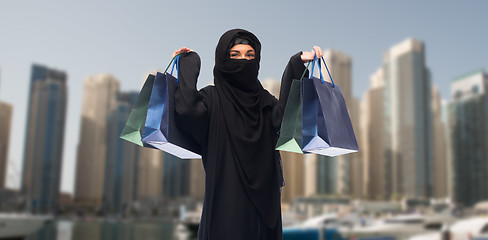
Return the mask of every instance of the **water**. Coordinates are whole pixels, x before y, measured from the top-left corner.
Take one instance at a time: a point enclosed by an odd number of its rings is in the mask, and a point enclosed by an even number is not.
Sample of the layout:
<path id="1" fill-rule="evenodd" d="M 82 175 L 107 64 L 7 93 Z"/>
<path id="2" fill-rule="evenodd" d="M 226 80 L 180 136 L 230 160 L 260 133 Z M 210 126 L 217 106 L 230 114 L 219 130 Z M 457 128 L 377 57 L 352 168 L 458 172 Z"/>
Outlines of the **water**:
<path id="1" fill-rule="evenodd" d="M 34 234 L 26 238 L 26 240 L 194 240 L 197 238 L 188 231 L 177 229 L 176 224 L 169 222 L 133 222 L 111 221 L 53 221 L 46 224 L 38 231 Z"/>

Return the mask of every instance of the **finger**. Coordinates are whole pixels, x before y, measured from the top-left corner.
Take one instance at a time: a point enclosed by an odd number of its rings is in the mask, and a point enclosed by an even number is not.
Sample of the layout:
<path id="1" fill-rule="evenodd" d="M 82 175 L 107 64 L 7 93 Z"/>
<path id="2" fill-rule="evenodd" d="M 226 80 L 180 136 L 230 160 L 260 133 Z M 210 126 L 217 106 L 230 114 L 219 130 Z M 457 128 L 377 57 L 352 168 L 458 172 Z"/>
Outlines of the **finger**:
<path id="1" fill-rule="evenodd" d="M 320 47 L 316 46 L 313 47 L 315 48 L 318 55 L 318 59 L 319 58 L 323 56 L 323 53 Z"/>

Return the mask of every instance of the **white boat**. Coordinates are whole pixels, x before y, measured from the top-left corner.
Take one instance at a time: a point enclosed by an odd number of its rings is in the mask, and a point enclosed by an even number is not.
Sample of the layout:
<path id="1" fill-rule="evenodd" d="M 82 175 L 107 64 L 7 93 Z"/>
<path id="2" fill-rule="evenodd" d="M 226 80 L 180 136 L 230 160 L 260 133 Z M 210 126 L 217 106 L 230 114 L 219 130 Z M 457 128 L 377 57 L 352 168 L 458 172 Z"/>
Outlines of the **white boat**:
<path id="1" fill-rule="evenodd" d="M 24 214 L 14 214 L 0 213 L 0 239 L 15 239 L 17 238 L 22 239 L 34 233 L 38 230 L 43 226 L 46 221 L 52 220 L 52 216 L 47 216 Z"/>
<path id="2" fill-rule="evenodd" d="M 473 239 L 473 238 L 483 234 L 488 234 L 488 217 L 476 217 L 462 220 L 455 223 L 448 229 L 451 234 L 451 240 L 456 240 Z"/>
<path id="3" fill-rule="evenodd" d="M 356 238 L 363 237 L 388 236 L 397 239 L 413 239 L 417 240 L 422 239 L 427 240 L 436 239 L 441 236 L 441 230 L 447 226 L 455 220 L 454 218 L 446 216 L 427 215 L 415 214 L 410 214 L 408 215 L 399 215 L 382 219 L 379 219 L 371 223 L 364 226 L 356 225 L 351 229 L 346 229 L 342 228 L 341 231 L 344 235 Z"/>
<path id="4" fill-rule="evenodd" d="M 414 236 L 408 240 L 443 240 L 442 234 L 449 234 L 450 240 L 465 240 L 484 239 L 488 239 L 488 218 L 476 217 L 473 218 L 465 219 L 455 222 L 452 226 L 448 228 L 448 232 L 445 233 L 446 229 L 445 230 L 434 233 L 423 234 Z"/>

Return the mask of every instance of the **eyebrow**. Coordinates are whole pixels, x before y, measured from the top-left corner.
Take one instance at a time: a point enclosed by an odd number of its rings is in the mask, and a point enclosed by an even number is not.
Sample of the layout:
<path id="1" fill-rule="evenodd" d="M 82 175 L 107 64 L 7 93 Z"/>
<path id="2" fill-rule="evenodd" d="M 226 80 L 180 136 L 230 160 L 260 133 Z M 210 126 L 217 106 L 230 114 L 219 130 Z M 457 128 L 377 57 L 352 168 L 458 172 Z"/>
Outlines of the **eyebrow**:
<path id="1" fill-rule="evenodd" d="M 230 52 L 239 52 L 241 51 L 235 50 L 230 50 Z M 248 50 L 247 53 L 251 52 L 255 52 L 255 50 Z"/>

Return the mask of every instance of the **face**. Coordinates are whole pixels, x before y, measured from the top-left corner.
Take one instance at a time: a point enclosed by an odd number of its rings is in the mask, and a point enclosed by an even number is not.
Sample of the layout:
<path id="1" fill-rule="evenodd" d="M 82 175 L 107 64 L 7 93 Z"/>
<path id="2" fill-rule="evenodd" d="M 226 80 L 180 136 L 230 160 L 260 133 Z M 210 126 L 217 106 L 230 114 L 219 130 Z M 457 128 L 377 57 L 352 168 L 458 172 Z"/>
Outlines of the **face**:
<path id="1" fill-rule="evenodd" d="M 230 50 L 230 58 L 233 59 L 245 59 L 250 60 L 255 58 L 255 51 L 250 45 L 244 44 L 236 44 L 238 45 L 234 45 Z"/>

